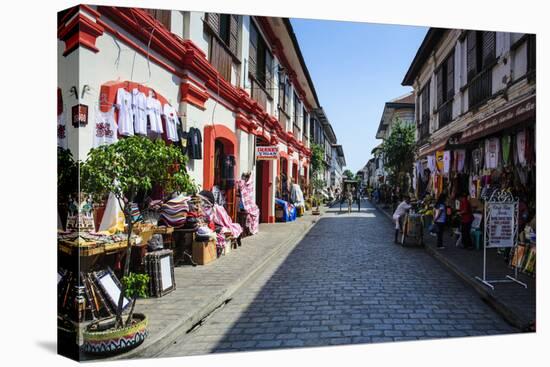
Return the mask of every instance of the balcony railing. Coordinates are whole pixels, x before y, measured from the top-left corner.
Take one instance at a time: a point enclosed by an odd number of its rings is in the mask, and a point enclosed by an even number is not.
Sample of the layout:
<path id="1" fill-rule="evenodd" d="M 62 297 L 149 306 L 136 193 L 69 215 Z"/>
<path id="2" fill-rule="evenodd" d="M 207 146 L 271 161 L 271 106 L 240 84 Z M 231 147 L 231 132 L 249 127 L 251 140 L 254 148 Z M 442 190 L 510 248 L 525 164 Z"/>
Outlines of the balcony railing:
<path id="1" fill-rule="evenodd" d="M 438 128 L 441 128 L 447 125 L 452 120 L 453 106 L 453 102 L 452 98 L 441 105 L 438 112 L 438 119 L 439 121 Z"/>
<path id="2" fill-rule="evenodd" d="M 476 107 L 489 98 L 492 94 L 492 69 L 488 68 L 473 78 L 468 88 L 468 101 L 469 109 Z"/>

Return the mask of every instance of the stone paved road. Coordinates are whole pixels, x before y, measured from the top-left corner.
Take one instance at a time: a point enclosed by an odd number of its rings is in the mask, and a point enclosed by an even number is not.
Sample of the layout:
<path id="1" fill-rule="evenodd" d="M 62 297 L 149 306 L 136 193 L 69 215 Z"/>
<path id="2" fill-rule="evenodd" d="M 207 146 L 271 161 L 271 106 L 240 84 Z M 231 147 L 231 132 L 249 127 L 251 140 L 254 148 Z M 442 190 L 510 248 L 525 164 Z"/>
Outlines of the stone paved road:
<path id="1" fill-rule="evenodd" d="M 162 352 L 160 356 L 180 356 L 221 352 L 309 346 L 322 346 L 355 343 L 364 343 L 498 334 L 518 332 L 503 320 L 466 285 L 442 267 L 421 248 L 404 248 L 393 244 L 392 226 L 386 217 L 364 201 L 361 213 L 338 213 L 338 209 L 331 210 L 321 218 L 304 239 L 267 266 L 260 275 L 243 286 L 228 304 L 216 312 L 199 328 L 183 337 Z"/>

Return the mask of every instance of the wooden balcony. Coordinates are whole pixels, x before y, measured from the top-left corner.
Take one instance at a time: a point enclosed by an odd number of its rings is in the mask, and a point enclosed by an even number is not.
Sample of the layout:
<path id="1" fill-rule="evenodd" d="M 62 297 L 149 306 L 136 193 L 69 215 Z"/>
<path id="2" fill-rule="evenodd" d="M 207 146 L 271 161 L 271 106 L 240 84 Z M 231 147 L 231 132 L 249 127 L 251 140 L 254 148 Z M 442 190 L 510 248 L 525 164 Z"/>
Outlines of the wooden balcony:
<path id="1" fill-rule="evenodd" d="M 439 129 L 445 126 L 451 122 L 452 121 L 453 105 L 453 100 L 451 99 L 442 104 L 439 109 L 438 112 L 438 120 L 439 122 L 438 127 Z"/>
<path id="2" fill-rule="evenodd" d="M 468 103 L 469 109 L 475 108 L 481 104 L 489 98 L 492 94 L 492 70 L 493 69 L 489 68 L 475 76 L 469 84 L 468 89 Z"/>
<path id="3" fill-rule="evenodd" d="M 225 45 L 220 41 L 216 37 L 212 36 L 210 46 L 210 55 L 209 59 L 211 63 L 226 81 L 231 82 L 231 73 L 233 61 L 233 57 Z"/>
<path id="4" fill-rule="evenodd" d="M 256 79 L 251 76 L 249 78 L 251 86 L 251 98 L 254 100 L 267 111 L 267 101 L 272 99 L 271 95 L 269 95 L 265 89 L 260 85 Z"/>

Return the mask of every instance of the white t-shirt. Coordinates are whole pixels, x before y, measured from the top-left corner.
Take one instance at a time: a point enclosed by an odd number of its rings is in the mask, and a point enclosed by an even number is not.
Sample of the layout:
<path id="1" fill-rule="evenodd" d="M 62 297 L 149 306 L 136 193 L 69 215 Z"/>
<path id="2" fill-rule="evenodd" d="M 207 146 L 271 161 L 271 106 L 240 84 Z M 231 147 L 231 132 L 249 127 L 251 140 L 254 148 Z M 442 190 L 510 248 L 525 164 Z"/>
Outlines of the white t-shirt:
<path id="1" fill-rule="evenodd" d="M 67 149 L 67 134 L 65 118 L 65 112 L 63 112 L 57 116 L 57 130 L 58 146 L 64 149 Z"/>
<path id="2" fill-rule="evenodd" d="M 120 134 L 126 136 L 134 136 L 133 116 L 131 104 L 132 104 L 132 95 L 123 88 L 119 88 L 117 92 L 117 98 L 116 105 L 119 111 L 118 120 L 118 126 Z"/>
<path id="3" fill-rule="evenodd" d="M 135 87 L 132 91 L 132 110 L 134 117 L 134 133 L 142 135 L 147 135 L 147 119 L 146 102 L 146 98 L 145 94 L 141 92 Z"/>
<path id="4" fill-rule="evenodd" d="M 499 151 L 500 146 L 498 138 L 485 139 L 485 165 L 487 169 L 495 169 L 498 167 Z"/>
<path id="5" fill-rule="evenodd" d="M 161 118 L 161 104 L 159 100 L 149 95 L 146 99 L 146 111 L 149 118 L 150 126 L 151 131 L 162 134 L 163 130 Z"/>
<path id="6" fill-rule="evenodd" d="M 169 105 L 170 104 L 165 104 L 163 109 L 163 113 L 165 117 L 166 125 L 166 130 L 167 138 L 172 141 L 177 142 L 178 140 L 177 126 L 176 126 L 179 122 L 175 108 Z"/>
<path id="7" fill-rule="evenodd" d="M 411 205 L 407 203 L 404 201 L 402 201 L 398 206 L 395 211 L 393 215 L 394 218 L 399 217 L 400 217 L 405 214 L 407 210 L 411 208 Z"/>
<path id="8" fill-rule="evenodd" d="M 112 108 L 107 112 L 101 112 L 98 108 L 96 111 L 96 122 L 94 128 L 94 147 L 115 143 L 118 139 L 117 134 L 117 127 L 114 116 L 114 108 Z"/>

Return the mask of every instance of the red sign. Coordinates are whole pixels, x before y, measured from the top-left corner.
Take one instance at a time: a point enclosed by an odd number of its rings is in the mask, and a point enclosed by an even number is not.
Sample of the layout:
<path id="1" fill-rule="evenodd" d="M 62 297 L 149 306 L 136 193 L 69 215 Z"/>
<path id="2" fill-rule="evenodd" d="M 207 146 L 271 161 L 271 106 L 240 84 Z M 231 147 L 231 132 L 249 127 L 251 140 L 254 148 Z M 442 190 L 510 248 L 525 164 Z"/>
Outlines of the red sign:
<path id="1" fill-rule="evenodd" d="M 86 105 L 79 104 L 72 107 L 72 124 L 75 128 L 82 127 L 86 126 L 88 122 L 88 106 Z"/>

